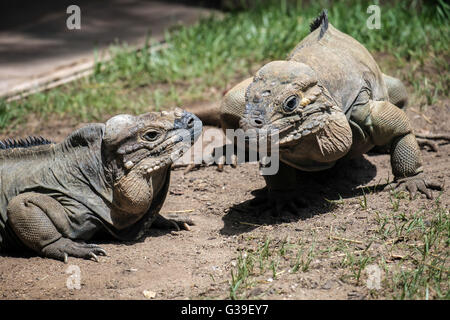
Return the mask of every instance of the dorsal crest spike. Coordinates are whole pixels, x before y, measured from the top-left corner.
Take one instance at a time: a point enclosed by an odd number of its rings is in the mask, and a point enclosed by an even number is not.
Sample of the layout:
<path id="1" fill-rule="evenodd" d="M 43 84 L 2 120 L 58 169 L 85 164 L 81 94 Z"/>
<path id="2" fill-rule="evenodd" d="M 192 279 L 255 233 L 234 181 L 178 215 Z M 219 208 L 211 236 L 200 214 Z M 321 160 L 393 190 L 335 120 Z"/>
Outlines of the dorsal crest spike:
<path id="1" fill-rule="evenodd" d="M 310 32 L 312 32 L 318 28 L 321 27 L 320 32 L 318 40 L 320 40 L 328 29 L 328 14 L 327 9 L 323 9 L 321 13 L 318 17 L 314 19 L 310 25 Z"/>
<path id="2" fill-rule="evenodd" d="M 25 139 L 13 139 L 9 138 L 4 140 L 0 140 L 0 149 L 26 148 L 42 145 L 52 144 L 52 142 L 51 141 L 40 136 L 39 137 L 33 136 L 29 136 Z"/>

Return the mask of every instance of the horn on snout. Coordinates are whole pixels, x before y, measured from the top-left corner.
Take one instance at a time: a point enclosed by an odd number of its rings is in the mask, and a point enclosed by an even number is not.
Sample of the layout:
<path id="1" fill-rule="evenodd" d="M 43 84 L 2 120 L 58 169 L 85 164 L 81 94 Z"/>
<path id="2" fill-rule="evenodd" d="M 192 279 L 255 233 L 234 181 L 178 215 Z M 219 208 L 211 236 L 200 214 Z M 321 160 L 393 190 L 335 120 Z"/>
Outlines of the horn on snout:
<path id="1" fill-rule="evenodd" d="M 133 127 L 136 123 L 135 116 L 124 114 L 120 114 L 122 115 L 117 115 L 109 119 L 105 124 L 105 131 L 103 139 L 108 145 L 114 145 L 129 135 L 128 129 Z"/>

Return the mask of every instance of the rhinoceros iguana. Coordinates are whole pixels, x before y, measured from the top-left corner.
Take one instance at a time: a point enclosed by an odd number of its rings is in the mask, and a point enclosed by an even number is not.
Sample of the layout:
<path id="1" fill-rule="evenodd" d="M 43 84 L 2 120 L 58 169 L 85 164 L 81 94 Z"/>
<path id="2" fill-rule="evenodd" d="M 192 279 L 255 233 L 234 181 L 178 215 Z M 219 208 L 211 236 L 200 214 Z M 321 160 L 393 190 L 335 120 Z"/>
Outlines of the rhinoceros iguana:
<path id="1" fill-rule="evenodd" d="M 317 171 L 331 168 L 338 160 L 361 155 L 376 146 L 390 146 L 391 164 L 396 187 L 405 188 L 413 194 L 418 190 L 432 198 L 431 189 L 441 189 L 440 184 L 428 181 L 423 172 L 421 153 L 410 123 L 402 108 L 406 105 L 408 95 L 400 80 L 383 74 L 370 53 L 358 41 L 329 24 L 326 9 L 311 23 L 311 33 L 295 47 L 286 60 L 270 62 L 259 69 L 253 77 L 245 80 L 234 87 L 224 96 L 220 108 L 220 121 L 223 129 L 234 129 L 253 130 L 279 136 L 279 148 L 280 166 L 277 174 L 264 176 L 267 184 L 269 202 L 277 215 L 287 207 L 294 212 L 298 212 L 296 199 L 300 199 L 294 187 L 297 183 L 296 170 L 307 171 Z"/>
<path id="2" fill-rule="evenodd" d="M 97 245 L 83 243 L 100 233 L 107 233 L 120 240 L 134 240 L 140 238 L 149 226 L 189 228 L 185 223 L 190 221 L 164 219 L 159 213 L 168 191 L 171 163 L 188 149 L 201 133 L 202 123 L 196 116 L 180 109 L 171 112 L 147 113 L 139 116 L 125 115 L 114 116 L 104 124 L 90 124 L 73 132 L 61 143 L 53 144 L 44 139 L 30 137 L 25 140 L 5 140 L 0 142 L 0 250 L 14 252 L 32 251 L 46 257 L 67 261 L 68 256 L 97 260 L 97 254 L 104 255 L 105 251 Z"/>

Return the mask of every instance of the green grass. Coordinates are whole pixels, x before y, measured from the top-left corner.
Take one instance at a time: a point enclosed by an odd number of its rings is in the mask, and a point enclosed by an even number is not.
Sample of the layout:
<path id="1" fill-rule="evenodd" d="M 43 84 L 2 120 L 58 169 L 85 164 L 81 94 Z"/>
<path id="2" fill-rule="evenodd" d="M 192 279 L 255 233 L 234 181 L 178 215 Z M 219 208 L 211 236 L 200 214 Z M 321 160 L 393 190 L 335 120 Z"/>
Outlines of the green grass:
<path id="1" fill-rule="evenodd" d="M 450 222 L 448 209 L 441 205 L 438 197 L 431 210 L 421 210 L 409 216 L 403 214 L 390 216 L 390 222 L 393 227 L 390 236 L 394 240 L 392 246 L 402 247 L 404 257 L 398 264 L 386 270 L 388 275 L 386 284 L 394 299 L 450 299 L 449 276 L 450 269 L 449 264 Z"/>
<path id="2" fill-rule="evenodd" d="M 294 274 L 308 272 L 311 264 L 316 254 L 316 245 L 313 239 L 309 245 L 300 239 L 291 243 L 290 239 L 274 240 L 267 238 L 262 242 L 258 242 L 255 249 L 246 249 L 238 253 L 234 266 L 231 270 L 231 279 L 229 282 L 229 296 L 232 300 L 249 298 L 250 290 L 254 287 L 260 285 L 269 285 L 273 282 L 275 282 L 282 276 L 289 274 Z M 253 246 L 249 243 L 248 248 Z"/>
<path id="3" fill-rule="evenodd" d="M 227 12 L 222 15 L 205 18 L 193 26 L 176 26 L 165 34 L 166 47 L 161 50 L 152 50 L 154 43 L 149 40 L 143 50 L 134 50 L 121 43 L 110 48 L 113 59 L 108 62 L 97 62 L 92 76 L 43 93 L 38 93 L 17 101 L 9 102 L 0 99 L 0 128 L 12 128 L 32 117 L 42 119 L 54 114 L 59 117 L 69 117 L 79 121 L 103 120 L 108 115 L 120 112 L 136 113 L 167 108 L 200 100 L 220 100 L 221 93 L 238 79 L 250 75 L 265 62 L 276 59 L 284 59 L 289 52 L 309 31 L 309 23 L 324 8 L 328 8 L 331 23 L 363 43 L 371 52 L 383 54 L 386 58 L 379 62 L 384 70 L 407 81 L 414 89 L 420 106 L 435 103 L 440 96 L 448 96 L 449 80 L 448 65 L 449 22 L 449 6 L 440 0 L 440 6 L 426 5 L 422 1 L 386 3 L 381 4 L 381 30 L 371 30 L 366 27 L 367 11 L 368 2 L 351 0 L 339 2 L 325 1 L 309 2 L 304 4 L 300 1 L 274 2 L 259 6 L 248 11 Z"/>
<path id="4" fill-rule="evenodd" d="M 392 210 L 382 213 L 376 212 L 375 220 L 377 226 L 371 240 L 360 242 L 368 243 L 363 251 L 354 251 L 352 246 L 340 246 L 337 251 L 341 251 L 345 254 L 339 266 L 343 271 L 341 281 L 357 286 L 362 285 L 361 280 L 362 272 L 368 264 L 375 263 L 384 269 L 381 292 L 370 291 L 371 296 L 393 299 L 450 299 L 450 283 L 449 278 L 450 266 L 448 261 L 450 253 L 450 215 L 447 207 L 443 205 L 438 197 L 431 206 L 412 212 L 405 211 L 405 202 L 411 201 L 401 193 L 395 193 L 391 199 Z M 379 243 L 377 250 L 369 250 L 373 242 Z"/>
<path id="5" fill-rule="evenodd" d="M 442 192 L 435 200 L 420 207 L 410 208 L 411 199 L 403 192 L 391 192 L 391 201 L 382 209 L 373 210 L 369 201 L 365 209 L 358 208 L 359 217 L 365 216 L 364 226 L 356 229 L 348 228 L 343 220 L 328 231 L 321 226 L 319 233 L 305 220 L 306 231 L 283 238 L 276 238 L 277 233 L 273 234 L 271 239 L 267 238 L 250 237 L 247 243 L 239 250 L 230 271 L 229 294 L 230 299 L 263 299 L 272 295 L 286 297 L 292 291 L 277 291 L 295 284 L 308 288 L 315 281 L 320 281 L 319 286 L 328 280 L 340 282 L 339 288 L 345 292 L 357 291 L 367 298 L 378 299 L 450 299 L 449 259 L 450 255 L 450 214 L 448 206 L 441 201 Z M 371 268 L 378 267 L 380 271 L 380 288 L 369 287 L 368 266 Z M 354 204 L 354 199 L 348 199 L 341 205 Z M 381 195 L 368 193 L 367 197 L 375 197 Z M 258 288 L 256 297 L 252 292 L 254 288 Z M 349 226 L 358 220 L 350 220 Z"/>
<path id="6" fill-rule="evenodd" d="M 277 264 L 275 260 L 270 260 L 270 258 L 273 254 L 270 248 L 271 240 L 267 238 L 255 251 L 247 250 L 243 252 L 239 252 L 236 262 L 235 268 L 231 270 L 230 293 L 230 298 L 234 300 L 243 297 L 243 291 L 255 285 L 256 281 L 254 278 L 257 273 L 256 267 L 260 268 L 258 274 L 264 274 L 268 267 L 271 269 L 273 278 L 274 280 L 276 277 L 276 266 Z"/>

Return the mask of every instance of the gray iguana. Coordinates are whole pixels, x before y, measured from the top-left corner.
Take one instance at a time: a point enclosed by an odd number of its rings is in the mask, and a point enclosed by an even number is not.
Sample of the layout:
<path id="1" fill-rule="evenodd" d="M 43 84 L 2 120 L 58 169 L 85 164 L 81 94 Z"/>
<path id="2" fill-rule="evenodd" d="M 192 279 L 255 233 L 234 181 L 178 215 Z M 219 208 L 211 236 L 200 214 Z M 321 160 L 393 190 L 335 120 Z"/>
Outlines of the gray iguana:
<path id="1" fill-rule="evenodd" d="M 0 143 L 0 250 L 14 252 L 32 251 L 46 257 L 67 261 L 68 256 L 97 260 L 97 254 L 104 255 L 105 251 L 97 245 L 83 243 L 98 234 L 109 234 L 120 240 L 138 240 L 149 226 L 189 228 L 183 220 L 166 220 L 159 213 L 168 191 L 171 164 L 189 148 L 201 133 L 203 123 L 194 115 L 178 108 L 170 112 L 147 113 L 139 116 L 125 115 L 114 116 L 104 124 L 90 124 L 73 132 L 62 143 L 54 144 L 42 138 L 29 137 L 25 140 L 5 140 Z"/>
<path id="2" fill-rule="evenodd" d="M 392 170 L 395 177 L 395 187 L 408 189 L 413 195 L 418 190 L 432 198 L 431 189 L 439 189 L 441 185 L 427 180 L 423 172 L 421 153 L 410 123 L 402 107 L 407 103 L 407 92 L 400 80 L 383 74 L 370 53 L 358 41 L 334 28 L 328 21 L 326 10 L 311 23 L 311 33 L 295 47 L 286 60 L 270 62 L 258 70 L 254 77 L 244 80 L 233 88 L 224 96 L 220 108 L 220 121 L 223 129 L 252 129 L 262 132 L 279 135 L 280 168 L 277 174 L 265 176 L 270 204 L 278 214 L 287 207 L 296 212 L 298 195 L 295 190 L 297 171 L 317 171 L 331 168 L 338 160 L 361 155 L 376 146 L 388 145 L 390 149 Z"/>

